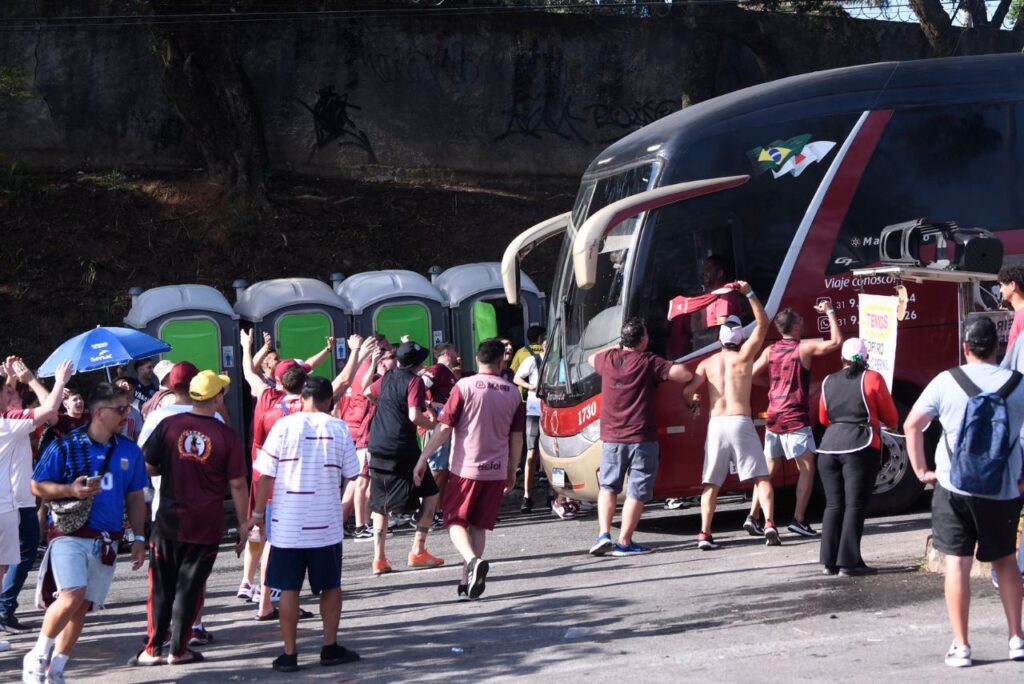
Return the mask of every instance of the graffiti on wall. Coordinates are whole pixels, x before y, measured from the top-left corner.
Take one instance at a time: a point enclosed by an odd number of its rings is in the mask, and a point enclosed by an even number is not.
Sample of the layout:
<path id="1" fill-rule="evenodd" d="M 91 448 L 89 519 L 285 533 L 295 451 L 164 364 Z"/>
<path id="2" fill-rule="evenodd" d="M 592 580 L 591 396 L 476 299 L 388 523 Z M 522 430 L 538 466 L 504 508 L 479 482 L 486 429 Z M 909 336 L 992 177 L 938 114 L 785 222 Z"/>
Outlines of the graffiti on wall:
<path id="1" fill-rule="evenodd" d="M 311 106 L 299 98 L 294 99 L 312 114 L 314 126 L 315 140 L 310 150 L 310 159 L 321 149 L 327 145 L 336 142 L 339 148 L 350 146 L 364 151 L 367 155 L 369 163 L 376 164 L 378 161 L 368 137 L 364 131 L 360 129 L 350 115 L 350 110 L 360 111 L 361 107 L 349 101 L 348 93 L 336 93 L 334 85 L 329 85 L 318 90 L 318 100 Z"/>
<path id="2" fill-rule="evenodd" d="M 613 104 L 596 104 L 576 106 L 571 95 L 564 95 L 553 100 L 545 96 L 517 99 L 510 108 L 501 112 L 505 116 L 504 131 L 492 140 L 498 142 L 514 136 L 524 136 L 538 139 L 550 134 L 565 140 L 573 140 L 587 144 L 592 142 L 609 143 L 619 139 L 627 133 L 651 123 L 679 109 L 679 102 L 666 99 L 637 101 L 629 105 Z"/>
<path id="3" fill-rule="evenodd" d="M 433 83 L 439 85 L 468 86 L 475 84 L 479 80 L 481 73 L 480 57 L 469 50 L 461 42 L 431 50 L 398 45 L 392 50 L 384 52 L 372 52 L 363 54 L 360 59 L 378 79 L 385 83 L 412 84 Z"/>

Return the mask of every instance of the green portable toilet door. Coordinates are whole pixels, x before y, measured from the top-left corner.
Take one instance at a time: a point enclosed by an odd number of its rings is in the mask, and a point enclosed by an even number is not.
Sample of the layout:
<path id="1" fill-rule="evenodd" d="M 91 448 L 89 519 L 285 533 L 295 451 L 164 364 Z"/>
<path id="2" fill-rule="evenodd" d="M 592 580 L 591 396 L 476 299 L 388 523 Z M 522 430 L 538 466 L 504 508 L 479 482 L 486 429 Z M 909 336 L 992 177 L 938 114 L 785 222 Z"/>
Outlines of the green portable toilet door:
<path id="1" fill-rule="evenodd" d="M 383 335 L 385 339 L 397 346 L 402 336 L 408 336 L 414 341 L 427 349 L 431 349 L 430 315 L 426 307 L 417 303 L 403 303 L 386 305 L 378 308 L 374 315 L 374 329 L 377 334 Z"/>
<path id="2" fill-rule="evenodd" d="M 163 358 L 173 362 L 188 361 L 201 370 L 213 370 L 218 372 L 222 371 L 219 326 L 212 320 L 204 318 L 194 318 L 192 319 L 176 319 L 165 322 L 160 329 L 158 337 L 172 347 L 171 351 L 163 354 Z"/>
<path id="3" fill-rule="evenodd" d="M 473 336 L 473 350 L 475 351 L 483 340 L 499 337 L 498 328 L 497 313 L 495 307 L 487 301 L 479 300 L 473 303 L 472 312 Z"/>
<path id="4" fill-rule="evenodd" d="M 276 335 L 277 349 L 282 360 L 291 358 L 304 360 L 314 356 L 322 351 L 326 345 L 326 338 L 333 335 L 332 321 L 329 316 L 322 312 L 307 311 L 282 314 L 276 321 Z M 334 376 L 333 351 L 313 369 L 313 374 L 330 379 Z"/>

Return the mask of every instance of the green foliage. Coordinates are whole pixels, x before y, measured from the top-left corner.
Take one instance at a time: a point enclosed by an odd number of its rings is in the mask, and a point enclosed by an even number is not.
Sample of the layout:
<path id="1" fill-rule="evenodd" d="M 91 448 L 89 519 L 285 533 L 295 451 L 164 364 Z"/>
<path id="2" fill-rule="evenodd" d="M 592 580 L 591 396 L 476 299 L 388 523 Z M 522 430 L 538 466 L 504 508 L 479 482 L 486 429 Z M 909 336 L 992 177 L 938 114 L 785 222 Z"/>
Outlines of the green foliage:
<path id="1" fill-rule="evenodd" d="M 12 67 L 0 66 L 0 99 L 40 99 L 31 87 L 28 70 L 23 67 Z"/>

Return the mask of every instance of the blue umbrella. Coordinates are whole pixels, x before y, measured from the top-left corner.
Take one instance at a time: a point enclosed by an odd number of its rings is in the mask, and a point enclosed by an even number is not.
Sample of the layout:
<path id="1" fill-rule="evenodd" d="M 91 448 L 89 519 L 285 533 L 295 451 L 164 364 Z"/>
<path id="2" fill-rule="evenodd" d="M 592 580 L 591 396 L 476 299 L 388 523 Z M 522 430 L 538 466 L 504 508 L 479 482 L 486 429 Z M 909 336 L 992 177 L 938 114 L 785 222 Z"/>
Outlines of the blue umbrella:
<path id="1" fill-rule="evenodd" d="M 37 373 L 38 377 L 53 377 L 60 362 L 70 359 L 74 365 L 75 371 L 81 373 L 120 365 L 136 359 L 145 358 L 170 351 L 171 346 L 160 340 L 136 330 L 120 327 L 98 327 L 67 340 L 59 346 L 42 365 Z"/>

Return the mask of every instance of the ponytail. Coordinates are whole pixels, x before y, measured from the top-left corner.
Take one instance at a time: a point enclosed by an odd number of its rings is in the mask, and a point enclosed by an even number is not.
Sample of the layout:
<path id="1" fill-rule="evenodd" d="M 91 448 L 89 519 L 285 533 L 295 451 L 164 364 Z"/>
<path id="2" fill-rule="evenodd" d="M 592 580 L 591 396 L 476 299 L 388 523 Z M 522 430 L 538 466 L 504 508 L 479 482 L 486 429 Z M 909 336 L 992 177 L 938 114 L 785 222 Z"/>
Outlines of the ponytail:
<path id="1" fill-rule="evenodd" d="M 853 359 L 846 362 L 848 364 L 844 370 L 848 378 L 856 378 L 863 374 L 868 368 L 867 360 L 859 355 L 855 355 Z"/>

